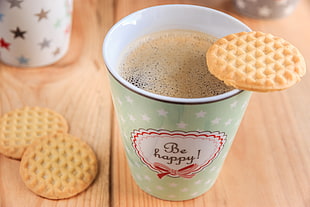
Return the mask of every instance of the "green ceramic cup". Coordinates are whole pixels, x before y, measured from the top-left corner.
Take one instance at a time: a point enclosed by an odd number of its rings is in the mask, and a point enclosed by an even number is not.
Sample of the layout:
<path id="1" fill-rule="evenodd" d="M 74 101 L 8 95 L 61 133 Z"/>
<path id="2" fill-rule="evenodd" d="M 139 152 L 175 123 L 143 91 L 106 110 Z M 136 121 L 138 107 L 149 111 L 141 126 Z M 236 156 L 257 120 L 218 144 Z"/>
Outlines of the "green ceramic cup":
<path id="1" fill-rule="evenodd" d="M 215 10 L 204 7 L 189 5 L 162 5 L 141 10 L 126 17 L 113 26 L 105 38 L 103 49 L 104 60 L 108 69 L 113 100 L 117 115 L 123 143 L 133 178 L 142 190 L 160 199 L 178 201 L 192 199 L 206 192 L 214 184 L 236 134 L 251 95 L 249 91 L 234 90 L 217 96 L 202 98 L 187 99 L 162 96 L 147 92 L 136 87 L 127 82 L 117 72 L 120 54 L 129 43 L 145 34 L 168 29 L 190 29 L 208 33 L 219 38 L 235 32 L 250 31 L 248 27 L 231 16 Z"/>

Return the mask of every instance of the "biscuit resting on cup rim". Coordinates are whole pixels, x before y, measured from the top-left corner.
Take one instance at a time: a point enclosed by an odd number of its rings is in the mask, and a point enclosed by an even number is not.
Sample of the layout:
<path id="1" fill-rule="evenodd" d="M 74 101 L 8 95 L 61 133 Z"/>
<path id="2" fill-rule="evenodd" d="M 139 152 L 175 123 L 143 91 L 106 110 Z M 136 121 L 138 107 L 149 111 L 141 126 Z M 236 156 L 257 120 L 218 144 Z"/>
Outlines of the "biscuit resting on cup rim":
<path id="1" fill-rule="evenodd" d="M 306 65 L 303 57 L 296 47 L 282 38 L 266 33 L 253 31 L 251 32 L 242 32 L 229 35 L 219 39 L 211 46 L 207 52 L 206 58 L 208 67 L 210 72 L 219 79 L 223 81 L 228 85 L 243 90 L 265 92 L 283 90 L 292 86 L 299 81 L 306 71 Z"/>

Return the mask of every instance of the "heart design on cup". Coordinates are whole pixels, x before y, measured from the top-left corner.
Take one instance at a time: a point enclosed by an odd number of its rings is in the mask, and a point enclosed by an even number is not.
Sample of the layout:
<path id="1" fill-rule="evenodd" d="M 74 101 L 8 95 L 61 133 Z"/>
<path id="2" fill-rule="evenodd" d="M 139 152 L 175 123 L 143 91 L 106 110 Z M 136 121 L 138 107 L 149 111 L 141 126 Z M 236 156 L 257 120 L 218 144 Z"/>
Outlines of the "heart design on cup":
<path id="1" fill-rule="evenodd" d="M 219 155 L 226 141 L 226 135 L 222 132 L 213 132 L 205 131 L 201 132 L 193 131 L 188 132 L 180 131 L 157 130 L 151 129 L 141 129 L 137 130 L 134 130 L 131 135 L 132 143 L 136 153 L 140 158 L 141 161 L 154 171 L 157 172 L 157 176 L 161 179 L 165 176 L 175 177 L 192 178 L 198 172 L 207 166 L 211 164 L 214 159 Z"/>

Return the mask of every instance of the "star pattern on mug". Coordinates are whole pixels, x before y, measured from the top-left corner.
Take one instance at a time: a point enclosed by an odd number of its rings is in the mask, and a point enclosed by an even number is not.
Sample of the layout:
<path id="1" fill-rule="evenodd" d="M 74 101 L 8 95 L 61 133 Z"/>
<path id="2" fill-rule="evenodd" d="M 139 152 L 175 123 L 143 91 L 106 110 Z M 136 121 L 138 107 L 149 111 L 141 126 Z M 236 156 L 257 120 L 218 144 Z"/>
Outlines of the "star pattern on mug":
<path id="1" fill-rule="evenodd" d="M 53 51 L 53 55 L 56 56 L 59 54 L 60 54 L 60 48 L 58 47 Z"/>
<path id="2" fill-rule="evenodd" d="M 49 11 L 48 9 L 48 11 L 44 11 L 44 9 L 40 9 L 42 10 L 40 12 L 35 14 L 35 16 L 39 17 L 38 18 L 38 22 L 39 22 L 43 19 L 48 19 L 47 13 L 48 15 Z"/>
<path id="3" fill-rule="evenodd" d="M 4 15 L 5 14 L 0 13 L 0 22 L 2 22 Z"/>
<path id="4" fill-rule="evenodd" d="M 12 8 L 16 7 L 21 9 L 21 2 L 22 4 L 23 0 L 7 0 L 8 3 L 10 3 L 10 8 Z"/>
<path id="5" fill-rule="evenodd" d="M 295 9 L 294 4 L 290 4 L 289 0 L 272 0 L 264 2 L 263 1 L 253 0 L 236 0 L 235 3 L 237 8 L 241 10 L 247 11 L 248 13 L 252 13 L 252 15 L 256 15 L 260 17 L 269 18 L 267 17 L 272 17 L 274 13 L 273 11 L 274 7 L 279 7 L 277 8 L 282 9 L 284 14 L 289 14 Z"/>
<path id="6" fill-rule="evenodd" d="M 27 65 L 29 61 L 29 58 L 27 58 L 22 55 L 23 56 L 18 57 L 18 60 L 19 64 L 23 65 Z"/>
<path id="7" fill-rule="evenodd" d="M 235 131 L 242 119 L 242 115 L 248 102 L 249 94 L 245 94 L 240 97 L 234 96 L 221 103 L 214 103 L 191 105 L 182 105 L 170 103 L 165 103 L 154 101 L 145 101 L 145 97 L 126 91 L 117 83 L 113 83 L 112 89 L 115 100 L 115 107 L 119 115 L 120 127 L 122 128 L 121 135 L 126 142 L 130 142 L 133 129 L 166 129 L 171 131 L 184 132 L 198 132 L 199 134 L 207 131 L 211 132 L 214 131 L 218 132 L 223 130 L 227 136 L 227 145 L 232 143 Z M 211 163 L 206 169 L 209 176 L 206 178 L 197 176 L 188 180 L 188 183 L 194 184 L 194 187 L 188 187 L 188 185 L 183 183 L 186 179 L 179 183 L 177 181 L 170 179 L 165 180 L 165 182 L 158 182 L 158 175 L 146 173 L 143 168 L 143 163 L 131 158 L 136 157 L 136 151 L 129 145 L 124 149 L 129 157 L 128 162 L 131 168 L 139 169 L 133 175 L 135 179 L 141 181 L 144 190 L 162 195 L 165 194 L 170 198 L 175 198 L 177 199 L 185 194 L 192 196 L 196 196 L 202 193 L 201 189 L 212 186 L 214 179 L 218 174 L 220 169 Z M 223 162 L 228 152 L 219 153 L 217 158 L 218 162 Z M 150 181 L 154 185 L 149 185 Z"/>
<path id="8" fill-rule="evenodd" d="M 164 109 L 160 109 L 158 110 L 157 111 L 157 112 L 159 116 L 163 116 L 166 117 L 168 113 L 169 112 Z"/>
<path id="9" fill-rule="evenodd" d="M 246 5 L 244 1 L 242 0 L 236 0 L 236 3 L 237 7 L 242 8 L 240 9 L 244 9 Z"/>
<path id="10" fill-rule="evenodd" d="M 60 56 L 64 54 L 68 47 L 67 43 L 71 33 L 72 5 L 73 4 L 72 0 L 58 0 L 61 4 L 60 8 L 57 3 L 48 2 L 44 3 L 40 1 L 34 4 L 32 1 L 18 0 L 0 0 L 1 4 L 0 15 L 0 44 L 1 60 L 7 61 L 10 64 L 23 67 L 24 66 L 36 66 L 43 65 L 47 62 L 54 62 L 58 60 Z"/>
<path id="11" fill-rule="evenodd" d="M 235 108 L 237 106 L 238 102 L 239 101 L 234 101 L 234 102 L 230 104 L 231 109 L 232 108 Z"/>
<path id="12" fill-rule="evenodd" d="M 288 2 L 288 0 L 273 0 L 279 5 L 286 5 Z"/>
<path id="13" fill-rule="evenodd" d="M 201 118 L 205 117 L 206 113 L 207 112 L 200 110 L 202 111 L 197 112 L 196 115 L 197 118 Z"/>
<path id="14" fill-rule="evenodd" d="M 14 35 L 14 39 L 18 38 L 21 37 L 19 38 L 25 39 L 24 35 L 26 34 L 26 31 L 19 30 L 21 29 L 18 27 L 17 26 L 15 30 L 11 30 L 11 31 Z"/>
<path id="15" fill-rule="evenodd" d="M 132 121 L 136 121 L 136 118 L 131 114 L 128 115 L 128 116 L 131 122 Z"/>
<path id="16" fill-rule="evenodd" d="M 125 97 L 127 102 L 132 104 L 134 102 L 132 98 L 129 96 L 127 96 Z"/>
<path id="17" fill-rule="evenodd" d="M 151 119 L 147 114 L 144 114 L 140 117 L 142 117 L 142 120 L 149 122 Z"/>
<path id="18" fill-rule="evenodd" d="M 42 42 L 39 43 L 39 44 L 41 48 L 42 51 L 44 48 L 49 48 L 50 46 L 51 40 L 48 40 L 44 38 Z"/>
<path id="19" fill-rule="evenodd" d="M 261 6 L 263 7 L 259 7 L 258 10 L 258 14 L 263 17 L 267 17 L 270 16 L 271 12 L 272 12 L 270 8 L 267 6 Z"/>
<path id="20" fill-rule="evenodd" d="M 228 119 L 225 123 L 225 126 L 231 125 L 233 120 L 232 119 Z"/>
<path id="21" fill-rule="evenodd" d="M 61 25 L 61 21 L 62 23 L 61 19 L 57 19 L 55 23 L 54 22 L 54 27 L 57 28 L 59 28 Z"/>
<path id="22" fill-rule="evenodd" d="M 71 30 L 71 24 L 68 24 L 66 27 L 66 28 L 64 32 L 66 34 L 70 34 Z"/>
<path id="23" fill-rule="evenodd" d="M 0 40 L 0 46 L 1 48 L 5 48 L 5 49 L 9 50 L 10 43 L 5 41 L 2 37 Z"/>
<path id="24" fill-rule="evenodd" d="M 219 124 L 221 120 L 221 118 L 217 117 L 210 122 L 214 125 L 215 125 Z"/>
<path id="25" fill-rule="evenodd" d="M 185 129 L 188 125 L 188 124 L 182 121 L 176 124 L 178 128 L 183 129 Z"/>
<path id="26" fill-rule="evenodd" d="M 293 12 L 294 8 L 293 6 L 287 6 L 284 11 L 286 14 L 291 14 L 289 13 Z"/>
<path id="27" fill-rule="evenodd" d="M 164 108 L 155 108 L 150 111 L 145 111 L 142 107 L 141 110 L 137 110 L 140 111 L 135 113 L 130 109 L 121 119 L 122 123 L 136 122 L 140 122 L 147 123 L 152 120 L 162 120 L 173 117 L 174 109 Z M 239 124 L 241 120 L 233 118 L 232 116 L 228 116 L 224 117 L 220 115 L 215 115 L 209 112 L 207 112 L 202 108 L 201 108 L 194 111 L 190 114 L 185 115 L 187 116 L 191 116 L 190 120 L 196 120 L 202 123 L 207 123 L 213 127 L 217 127 L 221 125 L 226 126 L 234 126 Z M 228 105 L 227 110 L 229 110 L 228 115 L 237 112 L 235 111 L 245 110 L 248 101 L 242 102 L 235 100 Z M 179 129 L 186 130 L 191 129 L 191 131 L 193 127 L 192 123 L 198 123 L 195 121 L 184 122 L 183 119 L 175 122 L 174 126 Z M 126 95 L 118 98 L 116 104 L 120 106 L 124 103 L 129 103 L 131 104 L 137 102 L 135 96 Z M 196 131 L 203 131 L 204 126 L 199 126 L 203 128 L 195 128 Z M 139 113 L 141 115 L 136 115 Z M 162 121 L 159 122 L 162 123 Z"/>

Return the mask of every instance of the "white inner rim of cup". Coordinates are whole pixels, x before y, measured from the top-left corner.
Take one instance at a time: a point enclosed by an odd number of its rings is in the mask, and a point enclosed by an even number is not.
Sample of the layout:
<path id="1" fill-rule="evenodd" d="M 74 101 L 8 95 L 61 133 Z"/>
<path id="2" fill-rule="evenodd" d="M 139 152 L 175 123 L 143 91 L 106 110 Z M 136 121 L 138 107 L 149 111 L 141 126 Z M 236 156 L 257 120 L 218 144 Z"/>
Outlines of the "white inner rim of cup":
<path id="1" fill-rule="evenodd" d="M 157 32 L 162 30 L 175 29 L 186 29 L 200 31 L 214 36 L 220 38 L 232 33 L 235 33 L 245 31 L 251 31 L 251 29 L 243 23 L 231 16 L 222 12 L 212 9 L 206 7 L 182 4 L 174 4 L 170 5 L 164 5 L 151 7 L 137 11 L 125 17 L 118 22 L 110 29 L 105 38 L 103 46 L 103 55 L 105 63 L 110 73 L 116 80 L 129 89 L 137 93 L 156 100 L 160 100 L 165 102 L 182 103 L 205 103 L 219 101 L 231 97 L 243 91 L 236 89 L 216 96 L 199 98 L 180 98 L 164 96 L 156 94 L 140 89 L 128 82 L 117 73 L 120 56 L 128 44 L 140 37 L 153 32 Z"/>

